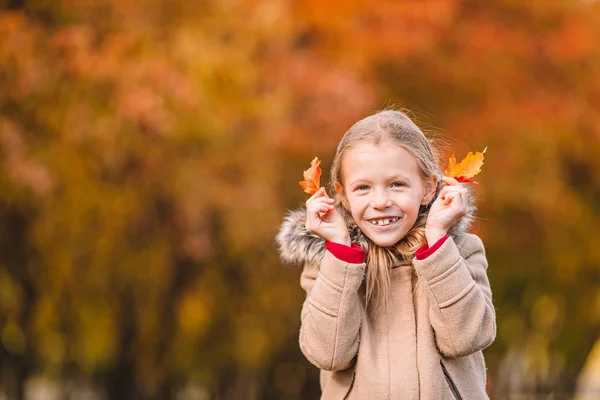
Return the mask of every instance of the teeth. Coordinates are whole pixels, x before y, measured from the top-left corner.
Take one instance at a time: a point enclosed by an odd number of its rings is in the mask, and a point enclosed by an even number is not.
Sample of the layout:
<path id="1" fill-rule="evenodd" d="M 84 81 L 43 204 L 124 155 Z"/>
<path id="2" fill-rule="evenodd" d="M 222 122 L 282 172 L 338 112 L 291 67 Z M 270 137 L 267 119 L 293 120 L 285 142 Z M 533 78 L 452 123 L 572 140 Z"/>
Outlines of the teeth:
<path id="1" fill-rule="evenodd" d="M 383 226 L 388 225 L 395 222 L 399 220 L 399 217 L 395 217 L 395 218 L 379 220 L 369 220 L 370 223 L 377 226 Z"/>

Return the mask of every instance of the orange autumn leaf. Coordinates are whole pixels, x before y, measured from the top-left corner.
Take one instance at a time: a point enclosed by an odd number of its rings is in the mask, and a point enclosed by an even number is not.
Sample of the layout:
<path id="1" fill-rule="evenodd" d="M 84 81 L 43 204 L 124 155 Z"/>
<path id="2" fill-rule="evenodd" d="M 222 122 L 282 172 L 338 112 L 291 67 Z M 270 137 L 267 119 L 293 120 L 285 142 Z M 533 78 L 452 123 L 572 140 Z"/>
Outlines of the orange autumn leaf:
<path id="1" fill-rule="evenodd" d="M 321 161 L 316 157 L 311 161 L 311 166 L 308 170 L 304 171 L 304 181 L 299 182 L 299 183 L 305 192 L 312 195 L 318 191 L 320 187 L 320 177 L 322 173 L 322 170 L 319 166 Z"/>
<path id="2" fill-rule="evenodd" d="M 484 155 L 487 149 L 487 146 L 483 151 L 474 153 L 470 152 L 467 155 L 461 162 L 457 164 L 454 154 L 449 158 L 449 164 L 444 170 L 445 175 L 454 178 L 460 182 L 474 182 L 471 178 L 475 176 L 481 172 L 481 166 L 483 165 Z"/>

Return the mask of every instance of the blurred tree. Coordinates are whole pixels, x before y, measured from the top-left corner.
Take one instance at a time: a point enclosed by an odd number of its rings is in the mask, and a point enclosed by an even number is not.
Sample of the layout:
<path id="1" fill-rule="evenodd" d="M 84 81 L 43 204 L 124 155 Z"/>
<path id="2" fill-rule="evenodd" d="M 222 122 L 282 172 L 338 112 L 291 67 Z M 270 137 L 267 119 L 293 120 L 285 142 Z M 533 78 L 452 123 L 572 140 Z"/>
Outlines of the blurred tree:
<path id="1" fill-rule="evenodd" d="M 600 94 L 598 79 L 600 6 L 595 2 L 545 2 L 429 0 L 420 2 L 324 2 L 305 1 L 190 2 L 0 1 L 0 383 L 8 398 L 23 398 L 26 378 L 41 373 L 63 382 L 76 379 L 94 382 L 110 398 L 173 398 L 180 386 L 197 381 L 215 398 L 308 398 L 317 387 L 316 370 L 307 365 L 296 346 L 302 292 L 298 285 L 298 270 L 280 267 L 272 240 L 284 210 L 305 201 L 297 182 L 311 157 L 321 156 L 326 170 L 340 135 L 351 124 L 385 103 L 399 103 L 415 111 L 423 127 L 439 126 L 448 132 L 456 155 L 489 146 L 479 187 L 482 220 L 475 227 L 487 245 L 499 327 L 498 340 L 486 353 L 496 393 L 515 391 L 571 391 L 586 356 L 600 334 L 600 310 L 597 233 L 600 181 L 594 161 L 600 151 L 600 121 L 593 107 Z"/>
<path id="2" fill-rule="evenodd" d="M 276 187 L 281 159 L 273 157 L 278 140 L 261 129 L 277 116 L 278 91 L 261 72 L 269 51 L 270 23 L 281 12 L 268 4 L 251 9 L 249 5 L 162 3 L 139 4 L 114 2 L 65 2 L 57 4 L 34 2 L 17 11 L 4 11 L 0 18 L 0 68 L 3 84 L 0 93 L 0 140 L 2 144 L 1 196 L 2 234 L 2 356 L 3 386 L 10 398 L 23 398 L 23 385 L 29 374 L 40 371 L 58 379 L 91 378 L 104 387 L 109 398 L 172 397 L 178 385 L 193 378 L 218 390 L 239 392 L 243 374 L 252 376 L 290 332 L 289 321 L 294 321 L 284 271 L 271 272 L 276 259 L 271 246 L 281 207 Z"/>

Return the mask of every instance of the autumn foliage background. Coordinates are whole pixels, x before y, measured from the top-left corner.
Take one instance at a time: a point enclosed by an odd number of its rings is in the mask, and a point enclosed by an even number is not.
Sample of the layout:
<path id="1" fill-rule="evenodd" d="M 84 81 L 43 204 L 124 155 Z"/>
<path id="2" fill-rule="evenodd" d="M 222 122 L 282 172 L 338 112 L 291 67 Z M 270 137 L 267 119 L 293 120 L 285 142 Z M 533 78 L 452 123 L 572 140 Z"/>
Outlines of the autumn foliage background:
<path id="1" fill-rule="evenodd" d="M 498 339 L 486 352 L 490 391 L 496 400 L 526 393 L 531 399 L 566 398 L 594 380 L 592 361 L 600 358 L 600 172 L 596 165 L 600 152 L 600 3 L 593 1 L 442 0 L 402 1 L 228 0 L 224 1 L 0 0 L 0 391 L 7 399 L 40 398 L 42 392 L 63 398 L 154 399 L 306 399 L 318 396 L 318 371 L 303 358 L 298 347 L 299 314 L 304 295 L 299 285 L 299 268 L 280 265 L 273 240 L 284 213 L 307 200 L 298 183 L 310 160 L 319 155 L 326 179 L 337 141 L 352 123 L 385 106 L 398 105 L 410 109 L 421 127 L 447 141 L 445 156 L 488 148 L 483 172 L 478 176 L 479 218 L 473 228 L 486 243 L 498 323 Z"/>

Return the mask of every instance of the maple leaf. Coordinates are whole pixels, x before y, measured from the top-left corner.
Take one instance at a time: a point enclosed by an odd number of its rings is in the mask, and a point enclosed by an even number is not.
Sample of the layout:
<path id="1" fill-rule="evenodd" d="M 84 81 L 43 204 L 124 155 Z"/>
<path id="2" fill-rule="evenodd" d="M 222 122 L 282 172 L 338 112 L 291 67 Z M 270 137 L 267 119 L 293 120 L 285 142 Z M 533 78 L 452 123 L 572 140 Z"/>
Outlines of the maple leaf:
<path id="1" fill-rule="evenodd" d="M 449 164 L 444 170 L 445 175 L 454 178 L 460 182 L 470 182 L 477 183 L 470 178 L 475 176 L 481 172 L 481 166 L 483 165 L 484 155 L 487 149 L 487 146 L 483 151 L 474 153 L 470 152 L 467 155 L 461 162 L 457 164 L 454 154 L 449 158 Z"/>
<path id="2" fill-rule="evenodd" d="M 322 173 L 322 170 L 319 166 L 321 161 L 316 157 L 311 161 L 311 166 L 308 170 L 304 171 L 304 181 L 299 182 L 304 191 L 305 192 L 312 195 L 318 191 L 320 187 L 320 177 Z"/>

